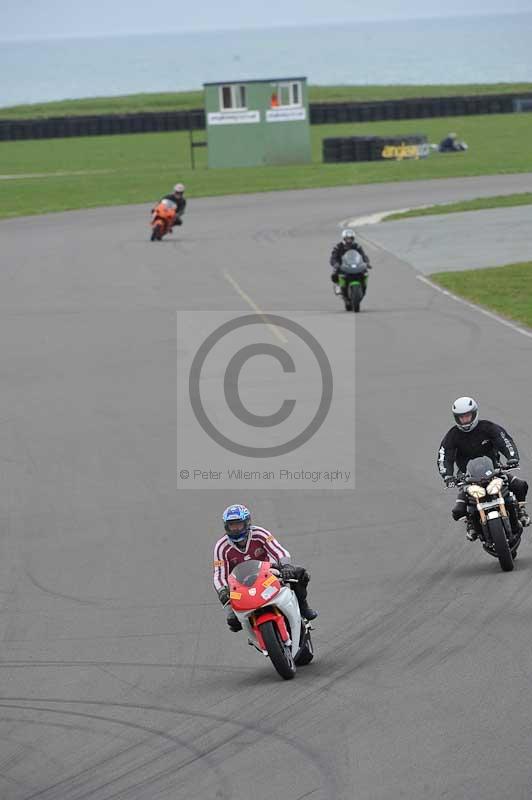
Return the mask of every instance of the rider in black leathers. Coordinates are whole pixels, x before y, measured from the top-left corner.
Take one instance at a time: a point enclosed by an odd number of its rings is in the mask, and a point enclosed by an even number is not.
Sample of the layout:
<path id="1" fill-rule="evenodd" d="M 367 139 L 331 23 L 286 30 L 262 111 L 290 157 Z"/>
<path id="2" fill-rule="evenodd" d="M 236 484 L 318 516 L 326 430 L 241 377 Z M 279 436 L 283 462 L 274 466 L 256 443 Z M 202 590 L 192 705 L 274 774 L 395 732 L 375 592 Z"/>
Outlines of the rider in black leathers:
<path id="1" fill-rule="evenodd" d="M 185 188 L 183 184 L 179 183 L 174 186 L 172 193 L 165 195 L 162 199 L 167 199 L 176 204 L 176 216 L 173 224 L 179 226 L 183 224 L 182 218 L 185 212 L 186 204 L 187 202 L 184 196 Z"/>
<path id="2" fill-rule="evenodd" d="M 341 269 L 342 258 L 347 251 L 354 250 L 358 252 L 369 269 L 372 268 L 367 255 L 361 245 L 356 241 L 353 229 L 345 229 L 342 233 L 342 239 L 333 248 L 330 258 L 330 265 L 334 268 L 331 277 L 332 282 L 337 284 L 339 280 L 339 273 Z M 365 296 L 368 281 L 364 280 L 362 285 Z M 345 287 L 342 292 L 345 301 L 347 298 Z"/>
<path id="3" fill-rule="evenodd" d="M 474 399 L 469 397 L 461 397 L 456 400 L 452 408 L 456 423 L 445 435 L 439 447 L 437 462 L 439 472 L 448 487 L 456 486 L 454 467 L 456 463 L 459 473 L 465 473 L 468 461 L 481 456 L 488 456 L 496 467 L 500 462 L 499 455 L 505 456 L 507 466 L 517 466 L 519 462 L 519 453 L 511 436 L 499 425 L 490 421 L 478 419 L 478 405 Z M 531 523 L 525 504 L 529 483 L 512 475 L 509 479 L 509 485 L 519 505 L 519 519 L 524 528 Z M 460 489 L 455 505 L 452 510 L 452 516 L 456 521 L 466 516 L 466 493 Z M 472 526 L 468 526 L 467 539 L 474 540 L 476 535 Z"/>

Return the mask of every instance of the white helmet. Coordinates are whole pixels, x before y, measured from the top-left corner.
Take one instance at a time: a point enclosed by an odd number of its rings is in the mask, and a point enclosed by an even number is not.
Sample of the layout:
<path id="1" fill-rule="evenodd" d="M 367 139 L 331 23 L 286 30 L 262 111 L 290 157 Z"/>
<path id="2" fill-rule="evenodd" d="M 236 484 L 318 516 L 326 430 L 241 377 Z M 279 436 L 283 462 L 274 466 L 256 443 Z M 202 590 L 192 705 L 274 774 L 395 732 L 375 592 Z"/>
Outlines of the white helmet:
<path id="1" fill-rule="evenodd" d="M 348 239 L 352 243 L 354 243 L 355 239 L 355 234 L 353 230 L 349 228 L 342 230 L 342 240 L 346 245 Z"/>
<path id="2" fill-rule="evenodd" d="M 452 410 L 457 427 L 464 432 L 469 432 L 473 430 L 478 423 L 478 404 L 472 397 L 460 397 L 452 404 Z M 464 421 L 461 419 L 465 416 L 469 417 L 469 421 Z"/>
<path id="3" fill-rule="evenodd" d="M 185 191 L 185 187 L 182 183 L 178 183 L 174 186 L 173 191 L 175 193 L 182 193 Z"/>

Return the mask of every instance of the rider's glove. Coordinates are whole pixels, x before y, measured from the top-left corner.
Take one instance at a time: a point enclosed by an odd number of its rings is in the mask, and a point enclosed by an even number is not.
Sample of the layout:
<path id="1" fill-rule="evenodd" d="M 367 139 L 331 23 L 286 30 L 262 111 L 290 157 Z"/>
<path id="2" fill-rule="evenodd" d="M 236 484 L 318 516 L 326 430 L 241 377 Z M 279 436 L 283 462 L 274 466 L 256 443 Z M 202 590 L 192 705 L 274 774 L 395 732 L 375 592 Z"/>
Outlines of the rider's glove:
<path id="1" fill-rule="evenodd" d="M 444 477 L 444 481 L 445 483 L 447 488 L 452 488 L 456 487 L 456 480 L 454 476 L 453 475 L 449 475 Z"/>
<path id="2" fill-rule="evenodd" d="M 218 590 L 218 596 L 220 601 L 224 606 L 229 602 L 230 596 L 230 592 L 229 587 L 225 586 Z"/>
<path id="3" fill-rule="evenodd" d="M 231 608 L 227 613 L 226 617 L 226 621 L 228 626 L 232 632 L 237 632 L 242 630 L 242 625 L 236 616 L 236 615 Z"/>
<path id="4" fill-rule="evenodd" d="M 296 579 L 296 571 L 293 565 L 287 564 L 282 564 L 278 566 L 281 579 L 286 582 L 292 580 Z"/>
<path id="5" fill-rule="evenodd" d="M 516 458 L 509 458 L 506 463 L 506 467 L 511 468 L 516 468 L 519 464 L 519 460 Z"/>
<path id="6" fill-rule="evenodd" d="M 335 271 L 331 274 L 331 281 L 336 284 L 338 283 L 338 273 L 339 272 Z"/>

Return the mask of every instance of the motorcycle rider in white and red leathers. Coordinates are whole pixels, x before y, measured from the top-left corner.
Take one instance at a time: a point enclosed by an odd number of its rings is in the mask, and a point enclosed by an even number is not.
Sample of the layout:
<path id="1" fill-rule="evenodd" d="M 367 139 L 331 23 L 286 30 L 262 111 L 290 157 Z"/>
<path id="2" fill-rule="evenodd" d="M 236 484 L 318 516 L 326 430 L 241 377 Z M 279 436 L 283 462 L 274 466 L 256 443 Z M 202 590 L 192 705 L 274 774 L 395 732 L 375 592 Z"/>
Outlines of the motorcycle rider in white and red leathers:
<path id="1" fill-rule="evenodd" d="M 302 566 L 295 566 L 290 563 L 290 553 L 278 541 L 271 532 L 262 527 L 251 525 L 251 514 L 245 506 L 236 504 L 228 507 L 223 514 L 225 533 L 214 545 L 213 579 L 214 587 L 222 604 L 226 609 L 228 626 L 234 632 L 241 630 L 242 626 L 229 604 L 230 594 L 228 583 L 230 573 L 240 563 L 250 560 L 269 561 L 275 564 L 280 573 L 280 577 L 286 581 L 294 579 L 298 582 L 292 585 L 299 604 L 301 615 L 308 620 L 317 618 L 317 612 L 309 607 L 307 601 L 307 586 L 311 576 Z"/>

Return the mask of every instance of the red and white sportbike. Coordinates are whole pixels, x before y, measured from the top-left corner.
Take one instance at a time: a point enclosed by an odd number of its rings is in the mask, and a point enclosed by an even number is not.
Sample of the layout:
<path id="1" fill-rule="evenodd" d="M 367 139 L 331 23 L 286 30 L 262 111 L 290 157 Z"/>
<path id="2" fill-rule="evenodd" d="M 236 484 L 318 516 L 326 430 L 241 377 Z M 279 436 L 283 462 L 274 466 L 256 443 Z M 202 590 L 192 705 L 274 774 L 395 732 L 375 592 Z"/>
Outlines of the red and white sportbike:
<path id="1" fill-rule="evenodd" d="M 309 622 L 302 619 L 297 598 L 289 583 L 283 583 L 277 570 L 267 561 L 250 560 L 237 565 L 229 576 L 230 602 L 232 608 L 248 636 L 248 642 L 265 656 L 269 657 L 280 676 L 287 680 L 294 677 L 297 667 L 305 665 L 312 661 L 314 654 L 310 632 L 311 626 Z"/>

